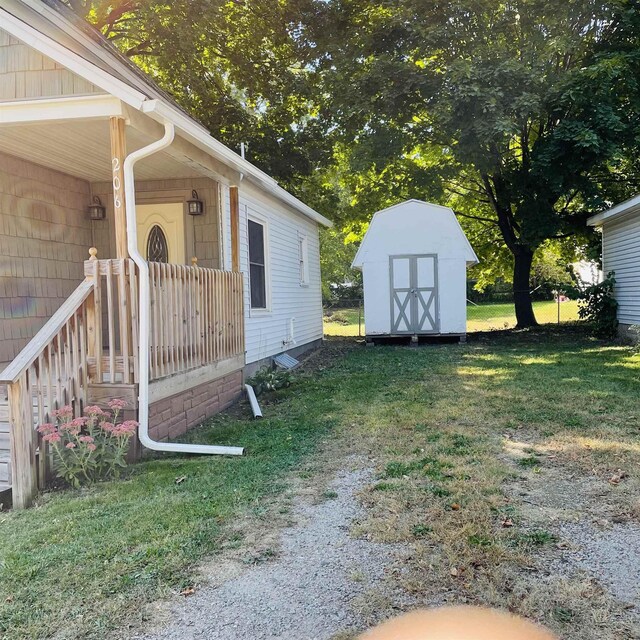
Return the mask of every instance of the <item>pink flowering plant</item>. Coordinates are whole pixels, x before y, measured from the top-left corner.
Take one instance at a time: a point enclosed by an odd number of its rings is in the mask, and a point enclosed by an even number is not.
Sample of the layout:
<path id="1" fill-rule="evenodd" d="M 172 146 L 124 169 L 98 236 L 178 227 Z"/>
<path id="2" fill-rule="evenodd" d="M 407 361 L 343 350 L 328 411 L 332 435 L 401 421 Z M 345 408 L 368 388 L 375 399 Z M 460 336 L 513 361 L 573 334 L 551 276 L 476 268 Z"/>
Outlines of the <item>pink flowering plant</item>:
<path id="1" fill-rule="evenodd" d="M 53 422 L 40 425 L 38 429 L 43 441 L 49 443 L 53 451 L 55 472 L 74 487 L 99 480 L 119 477 L 122 468 L 126 467 L 126 456 L 131 438 L 135 433 L 139 423 L 133 420 L 125 421 L 119 420 L 126 403 L 119 399 L 113 399 L 108 404 L 110 411 L 105 411 L 97 406 L 87 406 L 82 417 L 74 418 L 72 408 L 68 405 L 52 412 Z"/>

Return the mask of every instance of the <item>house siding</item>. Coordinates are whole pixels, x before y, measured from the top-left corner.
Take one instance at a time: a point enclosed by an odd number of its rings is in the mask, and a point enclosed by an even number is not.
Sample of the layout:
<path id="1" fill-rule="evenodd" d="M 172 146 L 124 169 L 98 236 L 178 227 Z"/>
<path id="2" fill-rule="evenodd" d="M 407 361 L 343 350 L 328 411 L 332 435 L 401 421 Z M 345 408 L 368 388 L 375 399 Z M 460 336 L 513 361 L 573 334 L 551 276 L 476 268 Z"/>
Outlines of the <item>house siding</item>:
<path id="1" fill-rule="evenodd" d="M 640 324 L 640 216 L 633 217 L 603 225 L 603 270 L 605 274 L 611 271 L 615 271 L 616 285 L 615 294 L 619 305 L 618 314 L 618 320 L 623 325 L 633 325 Z"/>
<path id="2" fill-rule="evenodd" d="M 323 335 L 319 244 L 318 224 L 296 213 L 251 185 L 242 183 L 239 190 L 239 245 L 240 268 L 244 275 L 245 328 L 246 360 L 248 364 L 321 339 Z M 267 223 L 268 285 L 270 292 L 270 307 L 268 311 L 251 310 L 248 255 L 248 220 L 250 216 Z M 298 237 L 302 233 L 308 238 L 309 284 L 300 285 Z M 225 230 L 230 229 L 228 192 L 225 188 Z M 286 343 L 290 330 L 291 319 L 294 320 L 294 343 Z M 225 258 L 230 261 L 231 249 L 227 231 Z"/>
<path id="3" fill-rule="evenodd" d="M 175 202 L 185 202 L 191 197 L 193 189 L 197 190 L 199 197 L 203 200 L 205 209 L 204 214 L 199 216 L 190 216 L 185 212 L 185 257 L 188 264 L 193 256 L 197 257 L 199 267 L 221 269 L 220 247 L 220 236 L 218 227 L 219 211 L 218 203 L 219 197 L 218 182 L 208 178 L 186 178 L 166 180 L 145 180 L 136 182 L 136 204 L 147 204 Z M 92 195 L 99 196 L 107 211 L 105 220 L 93 222 L 95 244 L 99 258 L 115 258 L 115 233 L 112 188 L 111 183 L 92 183 Z"/>
<path id="4" fill-rule="evenodd" d="M 100 93 L 105 93 L 101 89 L 15 38 L 0 28 L 0 101 L 15 100 L 42 97 L 59 97 Z"/>
<path id="5" fill-rule="evenodd" d="M 88 248 L 92 245 L 91 224 L 85 213 L 90 195 L 89 183 L 71 176 L 4 154 L 0 154 L 0 363 L 12 360 L 79 284 L 83 278 L 83 261 L 88 258 Z"/>

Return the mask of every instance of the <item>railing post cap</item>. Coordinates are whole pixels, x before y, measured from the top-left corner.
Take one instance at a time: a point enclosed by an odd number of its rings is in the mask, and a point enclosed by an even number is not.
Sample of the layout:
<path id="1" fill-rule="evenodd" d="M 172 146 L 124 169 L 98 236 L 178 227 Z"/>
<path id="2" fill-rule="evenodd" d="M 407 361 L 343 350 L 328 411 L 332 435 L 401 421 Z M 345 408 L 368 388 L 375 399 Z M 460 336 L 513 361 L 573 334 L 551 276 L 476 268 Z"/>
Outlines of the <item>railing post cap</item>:
<path id="1" fill-rule="evenodd" d="M 89 260 L 93 261 L 97 260 L 97 255 L 98 251 L 96 247 L 91 247 L 89 250 L 90 257 Z"/>
<path id="2" fill-rule="evenodd" d="M 196 256 L 193 256 L 191 259 L 192 266 L 197 267 L 198 259 Z"/>

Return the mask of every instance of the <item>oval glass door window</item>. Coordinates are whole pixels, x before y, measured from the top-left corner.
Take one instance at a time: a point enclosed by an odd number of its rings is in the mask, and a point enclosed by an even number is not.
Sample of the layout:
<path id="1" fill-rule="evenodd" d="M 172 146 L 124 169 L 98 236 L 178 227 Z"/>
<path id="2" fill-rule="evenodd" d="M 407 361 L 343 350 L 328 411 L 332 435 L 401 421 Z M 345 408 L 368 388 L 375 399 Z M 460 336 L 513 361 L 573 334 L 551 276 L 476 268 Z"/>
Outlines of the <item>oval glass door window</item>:
<path id="1" fill-rule="evenodd" d="M 154 225 L 149 232 L 147 243 L 147 261 L 154 262 L 168 263 L 169 260 L 167 239 L 165 233 L 159 225 Z"/>

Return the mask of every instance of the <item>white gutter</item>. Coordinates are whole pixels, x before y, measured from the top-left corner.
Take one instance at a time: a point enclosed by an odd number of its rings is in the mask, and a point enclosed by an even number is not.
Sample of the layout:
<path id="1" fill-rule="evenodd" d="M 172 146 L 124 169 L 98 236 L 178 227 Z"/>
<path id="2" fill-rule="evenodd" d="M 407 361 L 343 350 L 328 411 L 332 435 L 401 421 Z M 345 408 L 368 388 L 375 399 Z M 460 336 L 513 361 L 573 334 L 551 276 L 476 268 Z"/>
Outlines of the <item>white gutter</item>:
<path id="1" fill-rule="evenodd" d="M 262 418 L 263 416 L 253 387 L 249 384 L 245 384 L 245 390 L 246 390 L 250 405 L 254 418 Z"/>
<path id="2" fill-rule="evenodd" d="M 149 268 L 147 262 L 138 250 L 137 235 L 137 224 L 135 198 L 134 167 L 137 161 L 149 156 L 169 146 L 173 142 L 175 131 L 172 122 L 164 121 L 165 133 L 161 139 L 129 154 L 123 164 L 124 176 L 125 204 L 128 245 L 128 251 L 139 270 L 140 277 L 139 334 L 139 439 L 144 446 L 152 450 L 181 453 L 206 454 L 243 455 L 244 449 L 240 447 L 217 446 L 152 441 L 149 435 L 149 367 L 150 299 Z"/>
<path id="3" fill-rule="evenodd" d="M 640 195 L 637 195 L 627 200 L 622 202 L 609 209 L 588 218 L 587 223 L 590 226 L 598 227 L 611 220 L 616 219 L 629 214 L 636 214 L 640 209 Z"/>

